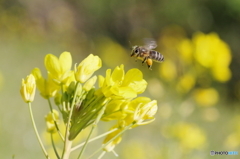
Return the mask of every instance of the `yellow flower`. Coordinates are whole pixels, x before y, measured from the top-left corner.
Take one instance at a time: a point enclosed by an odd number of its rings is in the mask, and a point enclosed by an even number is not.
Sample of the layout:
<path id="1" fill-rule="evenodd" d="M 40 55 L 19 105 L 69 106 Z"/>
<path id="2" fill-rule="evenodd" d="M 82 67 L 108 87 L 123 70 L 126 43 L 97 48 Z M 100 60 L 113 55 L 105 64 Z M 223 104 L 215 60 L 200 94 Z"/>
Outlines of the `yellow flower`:
<path id="1" fill-rule="evenodd" d="M 98 86 L 101 87 L 103 86 L 105 78 L 101 75 L 99 75 L 98 78 Z"/>
<path id="2" fill-rule="evenodd" d="M 104 80 L 104 82 L 100 82 L 102 86 L 102 88 L 101 88 L 103 93 L 106 97 L 117 96 L 124 98 L 133 98 L 137 96 L 137 94 L 139 94 L 145 91 L 147 84 L 147 83 L 143 78 L 142 72 L 140 70 L 136 69 L 133 69 L 129 70 L 125 75 L 124 66 L 124 65 L 119 66 L 121 67 L 117 66 L 111 74 L 111 69 L 108 69 L 106 72 L 106 76 Z M 100 79 L 103 81 L 103 78 Z"/>
<path id="3" fill-rule="evenodd" d="M 231 52 L 229 46 L 223 41 L 222 41 L 216 33 L 204 34 L 200 32 L 199 32 L 195 34 L 193 38 L 193 42 L 195 46 L 195 59 L 203 66 L 210 69 L 214 78 L 220 82 L 224 82 L 228 81 L 231 77 L 231 72 L 229 68 L 229 67 L 231 60 Z"/>
<path id="4" fill-rule="evenodd" d="M 85 91 L 88 91 L 93 88 L 96 82 L 97 78 L 98 77 L 94 76 L 93 77 L 88 80 L 88 81 L 84 83 L 83 88 Z"/>
<path id="5" fill-rule="evenodd" d="M 94 72 L 100 68 L 101 68 L 102 64 L 102 63 L 101 59 L 97 56 L 95 56 L 92 54 L 91 54 L 86 58 L 77 66 L 75 64 L 75 76 L 76 80 L 82 83 L 86 82 L 92 75 Z"/>
<path id="6" fill-rule="evenodd" d="M 32 73 L 34 76 L 36 80 L 37 87 L 40 92 L 41 95 L 45 98 L 47 98 L 55 96 L 59 89 L 60 89 L 59 85 L 56 84 L 53 80 L 54 79 L 48 78 L 47 80 L 42 77 L 41 72 L 39 68 L 34 68 L 32 71 Z"/>
<path id="7" fill-rule="evenodd" d="M 132 123 L 134 123 L 134 126 L 141 125 L 145 125 L 150 123 L 154 121 L 155 120 L 154 116 L 156 113 L 158 108 L 157 105 L 157 101 L 155 100 L 151 101 L 151 99 L 146 97 L 139 97 L 131 101 L 129 105 L 128 104 L 128 109 L 125 111 L 129 113 L 129 115 L 123 120 L 127 121 L 125 122 L 129 124 Z"/>
<path id="8" fill-rule="evenodd" d="M 114 149 L 116 145 L 120 143 L 122 139 L 122 135 L 119 135 L 119 136 L 103 148 L 104 151 L 109 152 L 114 150 L 112 149 Z M 120 128 L 119 129 L 111 133 L 107 136 L 103 142 L 103 144 L 105 144 L 110 140 L 113 138 L 122 131 L 122 128 L 119 127 L 119 124 L 116 125 L 111 128 L 111 130 L 116 128 Z"/>
<path id="9" fill-rule="evenodd" d="M 30 75 L 26 77 L 26 80 L 22 79 L 22 85 L 20 91 L 22 97 L 24 101 L 28 103 L 28 102 L 32 102 L 34 99 L 36 87 L 36 82 L 34 77 L 31 73 Z"/>
<path id="10" fill-rule="evenodd" d="M 196 80 L 194 76 L 195 75 L 190 74 L 187 74 L 183 75 L 180 79 L 177 84 L 177 90 L 181 93 L 186 93 L 190 91 L 194 86 L 196 82 Z"/>
<path id="11" fill-rule="evenodd" d="M 53 113 L 49 112 L 45 117 L 45 119 L 47 127 L 47 132 L 52 133 L 56 132 L 56 128 L 54 122 L 55 121 L 57 122 L 59 119 L 59 114 L 57 110 L 53 109 Z"/>
<path id="12" fill-rule="evenodd" d="M 129 102 L 130 101 L 123 99 L 112 99 L 107 105 L 107 106 L 102 117 L 102 120 L 106 121 L 115 120 L 119 120 L 125 118 L 127 114 L 124 112 L 125 108 L 126 110 Z"/>
<path id="13" fill-rule="evenodd" d="M 176 138 L 179 142 L 182 147 L 186 149 L 199 149 L 203 148 L 206 142 L 206 140 L 205 133 L 197 126 L 192 124 L 184 123 L 178 123 L 174 125 L 169 129 L 171 131 L 167 133 L 172 137 Z"/>
<path id="14" fill-rule="evenodd" d="M 206 89 L 197 89 L 194 93 L 194 97 L 196 101 L 196 102 L 202 106 L 212 106 L 218 102 L 219 96 L 218 92 L 213 88 L 210 88 Z"/>
<path id="15" fill-rule="evenodd" d="M 72 58 L 70 53 L 68 52 L 63 52 L 58 59 L 55 55 L 49 54 L 45 56 L 45 66 L 48 72 L 50 78 L 52 78 L 57 84 L 61 84 L 67 82 L 65 81 L 71 74 Z"/>
<path id="16" fill-rule="evenodd" d="M 189 39 L 184 39 L 179 43 L 178 47 L 178 51 L 179 51 L 184 62 L 188 64 L 191 64 L 193 59 L 193 45 L 191 40 Z"/>

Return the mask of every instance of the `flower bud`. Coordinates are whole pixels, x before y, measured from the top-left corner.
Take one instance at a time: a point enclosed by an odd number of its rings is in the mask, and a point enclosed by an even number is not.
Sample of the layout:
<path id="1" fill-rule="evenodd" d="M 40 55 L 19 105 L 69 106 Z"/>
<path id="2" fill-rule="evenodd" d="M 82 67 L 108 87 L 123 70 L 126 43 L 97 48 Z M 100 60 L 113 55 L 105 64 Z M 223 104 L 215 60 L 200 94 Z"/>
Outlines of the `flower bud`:
<path id="1" fill-rule="evenodd" d="M 31 73 L 30 75 L 26 77 L 26 80 L 22 79 L 22 85 L 20 91 L 21 94 L 23 99 L 26 103 L 31 102 L 34 100 L 35 93 L 36 87 L 36 83 L 35 78 Z"/>

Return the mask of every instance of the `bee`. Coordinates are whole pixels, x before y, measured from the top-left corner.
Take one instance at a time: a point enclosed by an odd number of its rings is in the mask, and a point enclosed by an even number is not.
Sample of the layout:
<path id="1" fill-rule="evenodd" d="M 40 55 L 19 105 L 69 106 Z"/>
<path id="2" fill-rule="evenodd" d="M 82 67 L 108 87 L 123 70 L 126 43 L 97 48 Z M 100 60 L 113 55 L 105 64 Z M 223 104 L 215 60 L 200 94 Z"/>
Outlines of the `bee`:
<path id="1" fill-rule="evenodd" d="M 151 49 L 155 49 L 157 46 L 156 42 L 153 40 L 148 39 L 146 40 L 145 41 L 145 45 L 143 46 L 133 46 L 132 48 L 131 57 L 136 57 L 136 62 L 137 60 L 137 59 L 142 60 L 142 64 L 146 63 L 148 67 L 148 69 L 153 70 L 151 69 L 153 61 L 154 61 L 159 63 L 164 61 L 164 56 L 160 53 Z"/>

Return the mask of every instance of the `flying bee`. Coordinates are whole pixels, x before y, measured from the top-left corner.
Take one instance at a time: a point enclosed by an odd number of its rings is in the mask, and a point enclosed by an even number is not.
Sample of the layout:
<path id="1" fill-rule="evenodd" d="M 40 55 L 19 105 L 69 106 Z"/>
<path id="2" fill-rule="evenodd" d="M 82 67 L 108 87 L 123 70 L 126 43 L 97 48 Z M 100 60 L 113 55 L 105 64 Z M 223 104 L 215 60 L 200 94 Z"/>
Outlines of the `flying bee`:
<path id="1" fill-rule="evenodd" d="M 164 56 L 160 53 L 151 49 L 155 49 L 157 46 L 156 42 L 152 40 L 147 39 L 144 46 L 133 46 L 132 48 L 131 57 L 136 57 L 136 59 L 142 60 L 142 64 L 146 63 L 149 69 L 151 70 L 152 65 L 153 61 L 157 62 L 159 63 L 164 61 Z"/>

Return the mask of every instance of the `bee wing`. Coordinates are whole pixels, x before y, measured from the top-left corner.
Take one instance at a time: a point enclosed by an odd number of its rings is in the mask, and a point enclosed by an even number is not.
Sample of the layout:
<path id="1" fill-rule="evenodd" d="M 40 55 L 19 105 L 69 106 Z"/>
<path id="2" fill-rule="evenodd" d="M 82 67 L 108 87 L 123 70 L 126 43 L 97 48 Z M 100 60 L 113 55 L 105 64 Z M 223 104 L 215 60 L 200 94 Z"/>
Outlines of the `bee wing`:
<path id="1" fill-rule="evenodd" d="M 149 50 L 155 49 L 157 46 L 156 40 L 155 42 L 153 39 L 149 38 L 145 38 L 144 41 L 145 44 L 144 47 Z"/>

